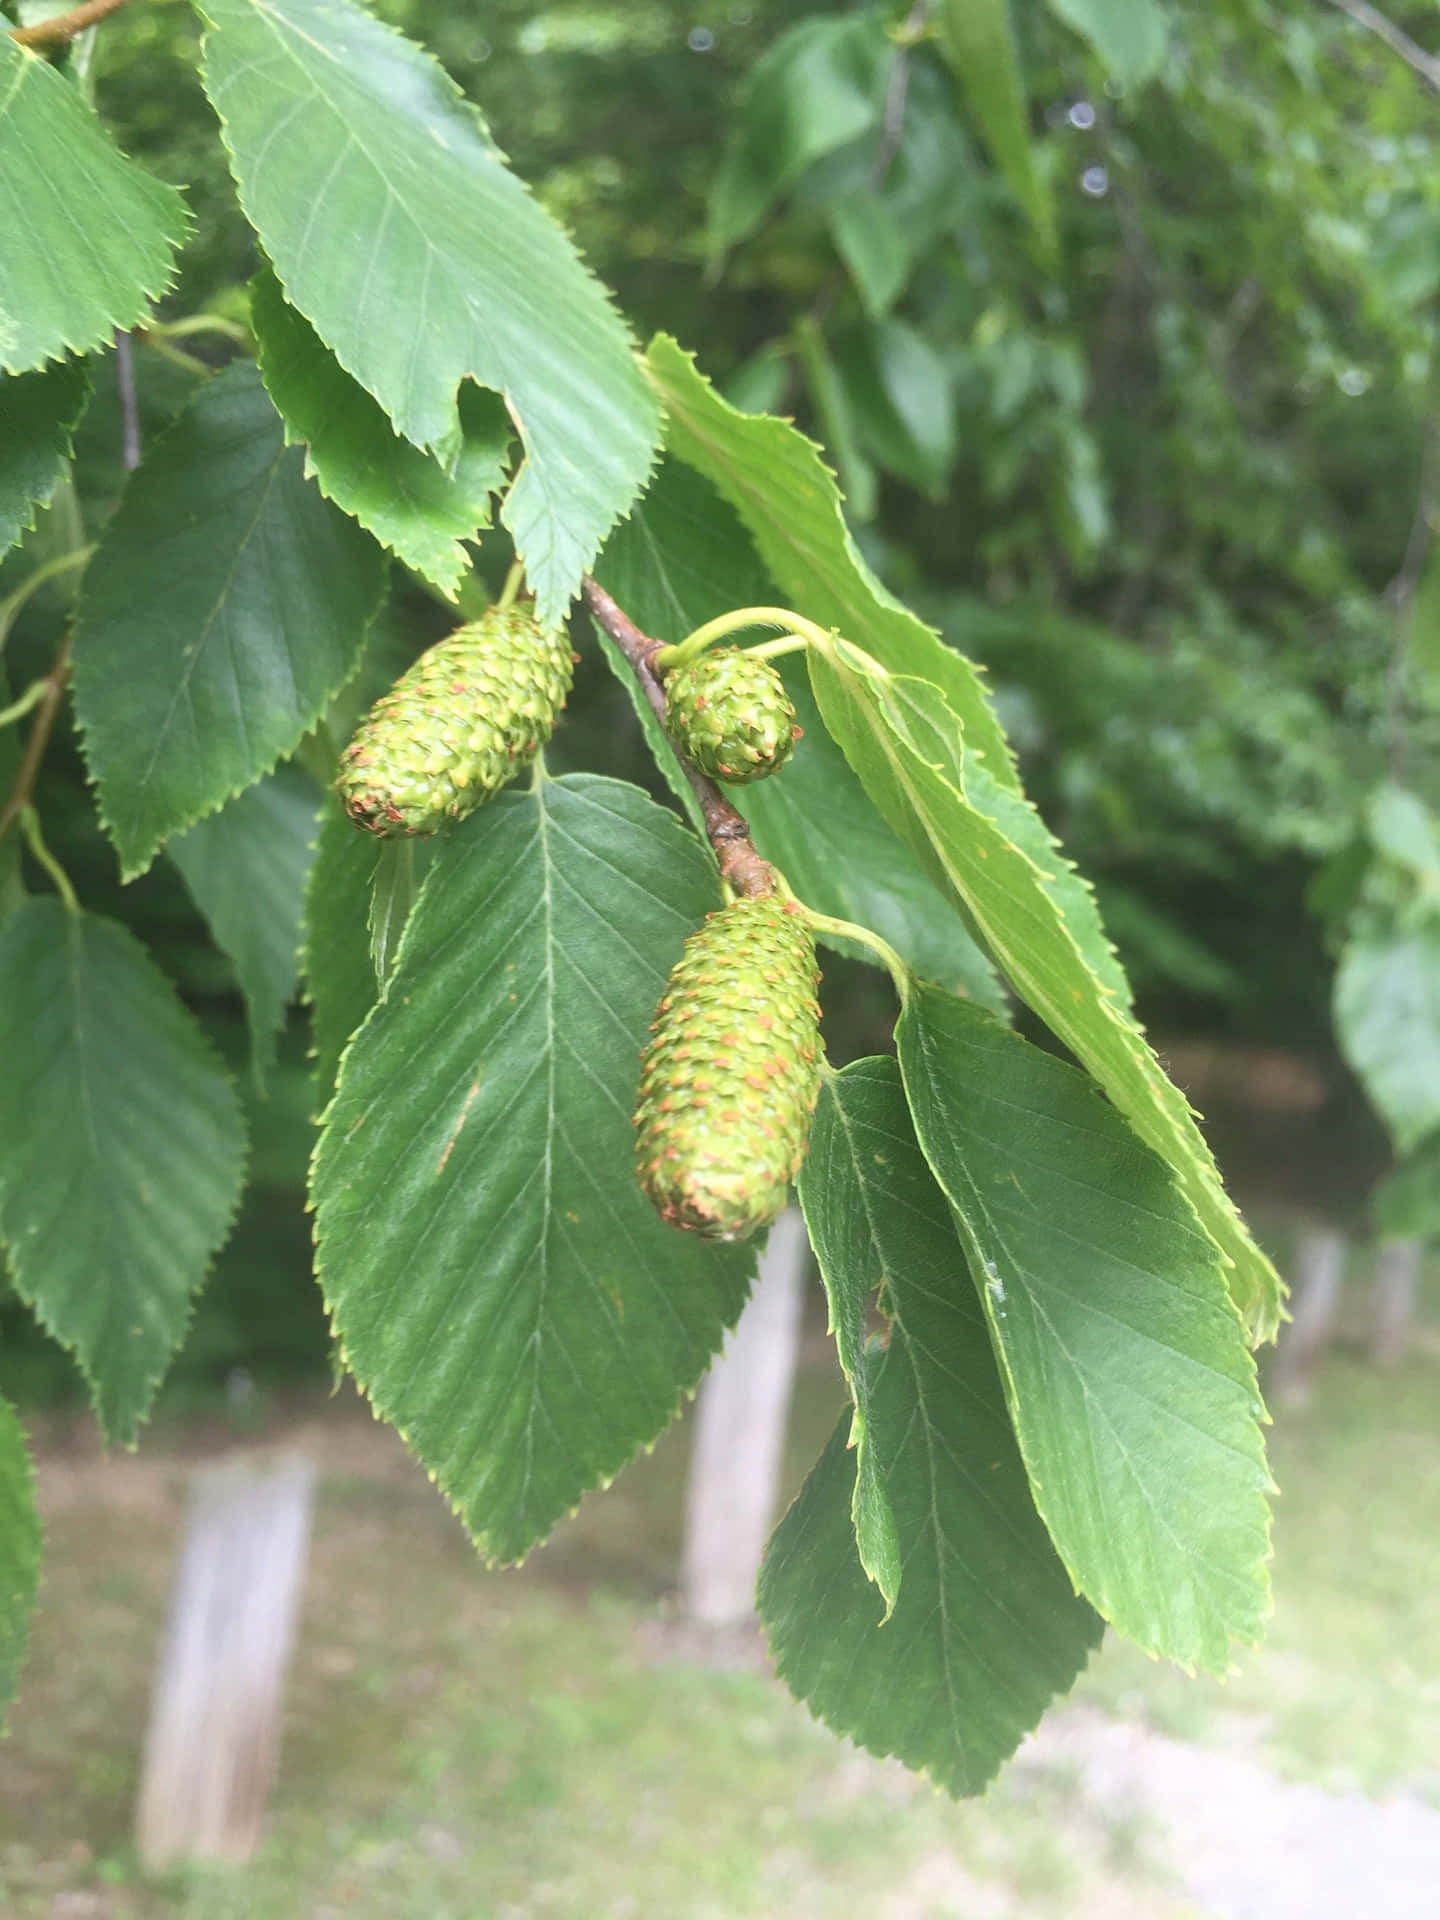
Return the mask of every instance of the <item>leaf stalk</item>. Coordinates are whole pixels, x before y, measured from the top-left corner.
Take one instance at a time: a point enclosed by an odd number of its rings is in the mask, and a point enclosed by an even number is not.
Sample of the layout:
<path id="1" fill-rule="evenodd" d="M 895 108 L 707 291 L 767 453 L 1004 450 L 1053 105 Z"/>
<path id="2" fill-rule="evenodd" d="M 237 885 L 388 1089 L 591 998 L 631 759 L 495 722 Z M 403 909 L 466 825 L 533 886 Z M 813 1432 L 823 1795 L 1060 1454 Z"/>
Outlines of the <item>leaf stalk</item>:
<path id="1" fill-rule="evenodd" d="M 9 28 L 10 37 L 23 47 L 32 48 L 64 44 L 117 10 L 126 0 L 85 0 L 82 4 L 69 11 L 24 27 Z"/>
<path id="2" fill-rule="evenodd" d="M 42 682 L 43 692 L 36 704 L 37 709 L 20 766 L 9 794 L 0 810 L 0 839 L 30 805 L 33 791 L 69 677 L 72 636 L 67 630 L 50 671 Z"/>

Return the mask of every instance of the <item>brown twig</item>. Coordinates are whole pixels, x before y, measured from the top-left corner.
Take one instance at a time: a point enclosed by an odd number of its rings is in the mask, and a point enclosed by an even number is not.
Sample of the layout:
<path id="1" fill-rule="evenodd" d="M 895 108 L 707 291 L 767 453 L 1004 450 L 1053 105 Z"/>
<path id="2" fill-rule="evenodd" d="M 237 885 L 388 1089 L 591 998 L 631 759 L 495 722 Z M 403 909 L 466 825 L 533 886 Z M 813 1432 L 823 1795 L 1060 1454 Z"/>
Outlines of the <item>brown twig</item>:
<path id="1" fill-rule="evenodd" d="M 882 120 L 882 138 L 871 167 L 870 184 L 873 190 L 883 185 L 903 137 L 910 76 L 910 51 L 923 35 L 930 10 L 931 0 L 916 0 L 900 31 L 886 91 Z"/>
<path id="2" fill-rule="evenodd" d="M 131 333 L 118 329 L 115 336 L 117 386 L 121 405 L 122 429 L 122 464 L 127 474 L 139 465 L 141 457 L 141 433 Z"/>
<path id="3" fill-rule="evenodd" d="M 10 28 L 10 37 L 22 46 L 35 47 L 65 43 L 119 8 L 126 0 L 84 0 L 83 4 L 69 11 L 24 27 Z"/>
<path id="4" fill-rule="evenodd" d="M 773 868 L 755 850 L 746 821 L 712 781 L 694 768 L 672 740 L 671 744 L 699 804 L 708 837 L 716 856 L 722 878 L 740 896 L 757 897 L 773 893 L 776 885 Z M 654 657 L 666 643 L 643 634 L 607 592 L 588 574 L 583 581 L 583 594 L 592 615 L 625 656 L 663 730 L 666 718 L 665 695 L 653 667 Z"/>
<path id="5" fill-rule="evenodd" d="M 1440 59 L 1424 50 L 1399 27 L 1366 0 L 1330 0 L 1333 4 L 1363 28 L 1378 37 L 1415 71 L 1434 90 L 1440 93 Z"/>
<path id="6" fill-rule="evenodd" d="M 67 632 L 60 645 L 45 683 L 45 691 L 38 704 L 22 760 L 9 794 L 0 808 L 0 839 L 28 805 L 46 751 L 70 672 L 71 635 Z"/>

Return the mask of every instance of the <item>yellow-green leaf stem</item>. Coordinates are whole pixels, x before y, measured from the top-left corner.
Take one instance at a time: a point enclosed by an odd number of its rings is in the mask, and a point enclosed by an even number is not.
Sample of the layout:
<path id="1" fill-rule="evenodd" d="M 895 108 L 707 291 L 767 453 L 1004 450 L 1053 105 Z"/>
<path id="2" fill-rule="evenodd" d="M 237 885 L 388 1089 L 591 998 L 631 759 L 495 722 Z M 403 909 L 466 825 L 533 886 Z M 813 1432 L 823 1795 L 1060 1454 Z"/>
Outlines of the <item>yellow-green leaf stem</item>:
<path id="1" fill-rule="evenodd" d="M 654 664 L 656 671 L 662 674 L 686 663 L 713 644 L 737 632 L 754 627 L 777 627 L 784 630 L 785 640 L 793 639 L 808 645 L 825 645 L 830 637 L 822 628 L 790 609 L 763 606 L 736 608 L 708 621 L 688 634 L 677 644 L 663 648 L 655 656 Z"/>

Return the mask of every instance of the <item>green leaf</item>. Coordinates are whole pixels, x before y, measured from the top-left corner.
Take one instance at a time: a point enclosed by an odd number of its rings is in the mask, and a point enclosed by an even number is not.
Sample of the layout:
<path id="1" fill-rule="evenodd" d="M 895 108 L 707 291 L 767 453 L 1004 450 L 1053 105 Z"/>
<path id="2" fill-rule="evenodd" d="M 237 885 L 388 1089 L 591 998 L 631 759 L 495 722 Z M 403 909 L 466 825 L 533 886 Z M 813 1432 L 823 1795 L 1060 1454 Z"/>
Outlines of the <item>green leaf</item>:
<path id="1" fill-rule="evenodd" d="M 1164 57 L 1169 27 L 1168 11 L 1155 0 L 1049 0 L 1052 11 L 1089 42 L 1114 79 L 1126 87 L 1136 87 L 1152 76 Z"/>
<path id="2" fill-rule="evenodd" d="M 994 780 L 1019 792 L 1013 760 L 984 692 L 978 670 L 886 591 L 866 566 L 847 530 L 833 478 L 815 445 L 783 420 L 741 414 L 726 404 L 673 340 L 661 334 L 650 345 L 645 363 L 668 412 L 667 445 L 675 455 L 704 474 L 739 513 L 777 587 L 795 609 L 823 627 L 834 627 L 893 672 L 919 675 L 940 687 L 966 730 L 967 751 L 981 755 Z"/>
<path id="3" fill-rule="evenodd" d="M 163 839 L 217 809 L 291 753 L 359 663 L 365 635 L 385 587 L 385 563 L 379 548 L 304 478 L 302 452 L 285 447 L 282 426 L 253 367 L 239 363 L 213 378 L 148 452 L 107 528 L 88 573 L 75 648 L 75 705 L 102 812 L 128 877 L 146 868 Z"/>
<path id="4" fill-rule="evenodd" d="M 1440 1134 L 1430 1136 L 1406 1159 L 1383 1176 L 1370 1195 L 1370 1212 L 1377 1236 L 1383 1241 L 1440 1238 Z"/>
<path id="5" fill-rule="evenodd" d="M 892 1082 L 903 1134 L 908 1127 L 903 1095 L 892 1061 L 864 1061 L 822 1083 L 806 1157 L 797 1181 L 797 1193 L 826 1290 L 830 1332 L 854 1405 L 847 1444 L 855 1453 L 851 1519 L 860 1563 L 887 1603 L 882 1625 L 888 1622 L 900 1592 L 903 1562 L 894 1513 L 873 1443 L 871 1358 L 867 1351 L 867 1312 L 872 1299 L 885 1289 L 884 1311 L 890 1318 L 893 1338 L 896 1310 L 889 1286 L 890 1274 L 899 1271 L 903 1283 L 915 1276 L 914 1232 L 897 1261 L 891 1246 L 913 1222 L 915 1192 L 897 1200 L 892 1184 L 907 1170 L 887 1135 L 880 1151 L 860 1138 L 861 1109 L 868 1094 L 876 1106 L 886 1105 L 886 1084 Z M 959 1253 L 945 1211 L 912 1138 L 909 1169 L 939 1208 L 940 1243 L 953 1275 Z M 876 1191 L 876 1174 L 888 1176 L 892 1191 Z M 881 1232 L 890 1236 L 882 1250 Z"/>
<path id="6" fill-rule="evenodd" d="M 178 868 L 220 948 L 230 957 L 246 1003 L 256 1079 L 259 1084 L 275 1060 L 277 1036 L 296 985 L 302 906 L 314 848 L 319 800 L 312 782 L 296 768 L 284 766 L 169 843 L 166 851 Z"/>
<path id="7" fill-rule="evenodd" d="M 813 163 L 861 135 L 878 121 L 883 105 L 885 74 L 893 55 L 881 16 L 867 10 L 845 16 L 817 16 L 797 22 L 772 45 L 753 68 L 742 109 L 713 184 L 709 212 L 711 249 L 720 254 L 746 236 Z"/>
<path id="8" fill-rule="evenodd" d="M 1049 835 L 1029 806 L 1003 794 L 960 746 L 959 731 L 933 686 L 901 678 L 880 681 L 837 656 L 811 659 L 812 678 L 826 723 L 881 813 L 967 913 L 1016 991 L 1085 1066 L 1146 1143 L 1172 1166 L 1206 1230 L 1227 1259 L 1229 1288 L 1256 1341 L 1273 1338 L 1280 1309 L 1281 1283 L 1225 1193 L 1207 1144 L 1182 1093 L 1167 1079 L 1130 1010 L 1124 976 L 1106 942 L 1089 890 L 1057 855 Z"/>
<path id="9" fill-rule="evenodd" d="M 1369 837 L 1376 850 L 1415 876 L 1435 906 L 1440 907 L 1440 821 L 1415 793 L 1386 781 L 1377 788 L 1367 809 L 1366 821 Z"/>
<path id="10" fill-rule="evenodd" d="M 115 330 L 139 323 L 172 278 L 174 251 L 186 233 L 187 217 L 182 196 L 121 156 L 76 88 L 41 55 L 22 48 L 0 31 L 0 235 L 0 370 L 18 373 L 103 344 Z"/>
<path id="11" fill-rule="evenodd" d="M 887 825 L 826 729 L 808 685 L 802 660 L 784 661 L 784 676 L 804 733 L 782 775 L 742 790 L 736 799 L 749 822 L 758 850 L 781 869 L 795 893 L 816 911 L 866 927 L 886 940 L 916 974 L 974 999 L 1002 1017 L 1008 1016 L 1009 999 L 987 955 L 978 947 L 954 901 L 933 882 L 918 859 Z M 824 934 L 819 937 L 852 957 L 877 965 L 874 950 Z"/>
<path id="12" fill-rule="evenodd" d="M 116 922 L 67 911 L 55 897 L 34 897 L 0 925 L 0 1089 L 0 1237 L 7 1245 L 16 1288 L 56 1339 L 75 1352 L 106 1437 L 130 1444 L 188 1324 L 192 1299 L 227 1232 L 239 1197 L 245 1157 L 245 1128 L 234 1089 L 211 1045 L 133 936 Z"/>
<path id="13" fill-rule="evenodd" d="M 315 1086 L 322 1111 L 332 1095 L 344 1049 L 379 997 L 376 971 L 371 957 L 369 923 L 372 887 L 380 851 L 373 836 L 355 827 L 336 801 L 330 800 L 323 815 L 304 905 L 304 945 L 301 965 L 312 1015 Z"/>
<path id="14" fill-rule="evenodd" d="M 625 326 L 567 238 L 504 165 L 478 114 L 430 55 L 344 0 L 198 0 L 206 19 L 204 83 L 221 121 L 241 199 L 291 304 L 306 317 L 346 371 L 376 398 L 403 437 L 448 463 L 463 444 L 457 389 L 465 377 L 502 394 L 523 441 L 526 455 L 502 509 L 545 621 L 561 617 L 609 526 L 627 509 L 645 479 L 658 435 L 657 411 L 637 372 Z"/>
<path id="15" fill-rule="evenodd" d="M 27 898 L 21 868 L 21 834 L 17 829 L 0 836 L 0 922 Z M 20 764 L 20 751 L 14 726 L 0 727 L 0 795 L 10 792 Z M 2 657 L 0 660 L 0 708 L 10 703 L 12 696 Z"/>
<path id="16" fill-rule="evenodd" d="M 719 898 L 713 869 L 694 837 L 636 789 L 586 775 L 505 793 L 440 845 L 406 931 L 391 988 L 349 1047 L 314 1163 L 318 1269 L 347 1362 L 379 1412 L 405 1435 L 489 1557 L 510 1561 L 524 1554 L 588 1488 L 605 1483 L 668 1423 L 742 1307 L 753 1259 L 744 1249 L 709 1245 L 661 1224 L 634 1180 L 631 1114 L 641 1046 L 682 941 Z"/>
<path id="17" fill-rule="evenodd" d="M 780 663 L 805 734 L 782 775 L 732 792 L 732 798 L 746 816 L 761 854 L 779 866 L 798 895 L 819 912 L 866 926 L 886 939 L 915 971 L 1004 1011 L 1005 993 L 953 904 L 936 889 L 914 857 L 882 820 L 819 719 L 799 660 Z M 772 605 L 776 593 L 751 540 L 728 501 L 695 469 L 667 456 L 633 515 L 610 538 L 596 567 L 599 580 L 644 632 L 671 643 L 735 605 Z M 633 700 L 659 767 L 701 831 L 700 811 L 669 743 L 619 651 L 607 645 L 607 657 Z M 873 966 L 874 950 L 822 934 L 827 943 Z"/>
<path id="18" fill-rule="evenodd" d="M 884 321 L 853 331 L 838 349 L 838 362 L 857 427 L 869 452 L 888 470 L 935 500 L 943 497 L 955 455 L 955 426 L 949 374 L 943 359 L 915 329 L 900 321 Z"/>
<path id="19" fill-rule="evenodd" d="M 878 500 L 878 483 L 874 468 L 860 442 L 858 423 L 848 388 L 835 364 L 819 323 L 807 314 L 797 322 L 794 331 L 798 356 L 804 369 L 810 395 L 834 460 L 841 490 L 853 520 L 863 523 L 873 520 Z"/>
<path id="20" fill-rule="evenodd" d="M 1440 706 L 1440 541 L 1433 540 L 1412 602 L 1410 613 L 1409 652 L 1423 696 L 1432 708 Z M 1432 243 L 1425 251 L 1432 260 L 1436 251 Z"/>
<path id="21" fill-rule="evenodd" d="M 835 247 L 855 284 L 866 312 L 873 318 L 884 317 L 905 285 L 913 263 L 913 253 L 903 229 L 879 194 L 867 187 L 856 187 L 830 201 L 827 211 Z"/>
<path id="22" fill-rule="evenodd" d="M 270 397 L 284 419 L 287 442 L 307 444 L 306 467 L 326 496 L 357 519 L 408 564 L 454 598 L 472 562 L 462 543 L 491 522 L 491 494 L 502 486 L 513 433 L 498 398 L 467 383 L 460 389 L 461 450 L 447 465 L 398 436 L 380 405 L 335 359 L 306 320 L 286 302 L 272 273 L 264 272 L 251 285 L 251 313 L 259 347 L 259 367 Z"/>
<path id="23" fill-rule="evenodd" d="M 42 1543 L 41 1526 L 36 1506 L 34 1474 L 21 1425 L 9 1403 L 0 1397 L 0 1732 L 4 1731 L 4 1713 L 17 1690 L 38 1585 Z"/>
<path id="24" fill-rule="evenodd" d="M 1068 1690 L 1101 1635 L 1100 1619 L 1076 1594 L 1034 1508 L 985 1325 L 945 1203 L 916 1145 L 894 1061 L 860 1061 L 826 1084 L 800 1189 L 831 1298 L 832 1319 L 856 1377 L 860 1445 L 847 1454 L 843 1422 L 770 1544 L 759 1581 L 760 1608 L 782 1678 L 828 1723 L 878 1754 L 893 1753 L 955 1794 L 978 1794 L 1057 1694 Z M 889 1495 L 904 1572 L 893 1614 L 882 1626 L 883 1606 L 860 1572 L 851 1531 L 851 1493 L 862 1515 L 867 1472 Z M 887 1343 L 859 1350 L 865 1296 L 878 1285 L 890 1324 Z"/>
<path id="25" fill-rule="evenodd" d="M 1388 933 L 1357 931 L 1345 944 L 1336 976 L 1334 998 L 1335 1027 L 1341 1049 L 1388 1127 L 1401 1154 L 1408 1153 L 1440 1125 L 1440 924 L 1430 921 L 1409 931 Z"/>
<path id="26" fill-rule="evenodd" d="M 1032 226 L 1047 259 L 1054 257 L 1056 246 L 1054 211 L 1046 183 L 1036 166 L 1029 133 L 1028 104 L 1011 22 L 1009 0 L 941 0 L 934 22 L 937 41 L 955 73 L 987 147 Z"/>
<path id="27" fill-rule="evenodd" d="M 0 556 L 34 526 L 35 510 L 49 502 L 71 450 L 72 435 L 90 395 L 89 373 L 84 361 L 66 360 L 41 370 L 17 375 L 0 374 Z"/>
<path id="28" fill-rule="evenodd" d="M 1254 1363 L 1216 1251 L 1164 1161 L 1147 1149 L 1085 1076 L 939 988 L 915 987 L 896 1030 L 901 1068 L 920 1143 L 955 1212 L 988 1318 L 1037 1506 L 1076 1585 L 1110 1622 L 1152 1653 L 1224 1674 L 1233 1643 L 1257 1643 L 1268 1611 L 1268 1482 Z"/>

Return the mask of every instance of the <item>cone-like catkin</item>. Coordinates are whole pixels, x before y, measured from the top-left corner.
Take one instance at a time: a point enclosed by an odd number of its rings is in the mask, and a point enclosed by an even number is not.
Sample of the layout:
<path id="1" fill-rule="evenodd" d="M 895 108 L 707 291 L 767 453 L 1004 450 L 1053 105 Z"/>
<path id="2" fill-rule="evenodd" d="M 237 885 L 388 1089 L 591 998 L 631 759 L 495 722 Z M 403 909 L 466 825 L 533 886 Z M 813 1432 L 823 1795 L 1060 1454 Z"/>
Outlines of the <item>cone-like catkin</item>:
<path id="1" fill-rule="evenodd" d="M 548 739 L 570 686 L 573 668 L 569 639 L 563 629 L 544 630 L 527 608 L 493 608 L 427 650 L 370 711 L 341 755 L 337 789 L 352 821 L 382 836 L 431 834 L 449 821 L 462 819 L 493 797 Z"/>
<path id="2" fill-rule="evenodd" d="M 799 735 L 795 713 L 780 675 L 770 663 L 740 648 L 712 650 L 670 671 L 665 680 L 667 729 L 690 761 L 710 778 L 741 785 L 767 776 L 786 762 Z"/>
<path id="3" fill-rule="evenodd" d="M 740 899 L 713 913 L 689 939 L 668 983 L 644 1054 L 635 1122 L 637 1167 L 641 1184 L 665 1221 L 715 1240 L 739 1240 L 773 1221 L 803 1160 L 821 1078 L 814 940 L 801 918 L 772 896 Z"/>

